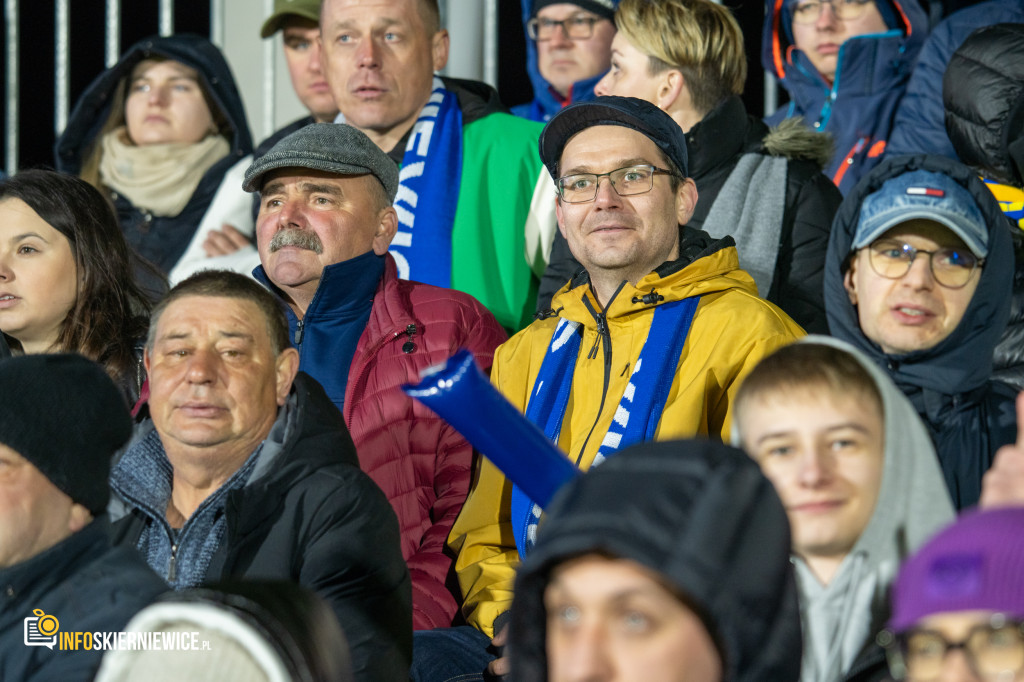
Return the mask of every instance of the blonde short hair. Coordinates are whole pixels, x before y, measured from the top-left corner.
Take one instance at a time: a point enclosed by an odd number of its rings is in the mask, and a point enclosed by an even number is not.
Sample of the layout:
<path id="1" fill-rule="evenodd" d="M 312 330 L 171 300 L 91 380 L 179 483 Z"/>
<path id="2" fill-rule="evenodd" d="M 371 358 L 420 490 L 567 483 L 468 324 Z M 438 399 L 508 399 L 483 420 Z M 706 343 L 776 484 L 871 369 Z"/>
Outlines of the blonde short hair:
<path id="1" fill-rule="evenodd" d="M 729 96 L 742 94 L 747 74 L 747 65 L 742 32 L 730 9 L 709 0 L 621 0 L 615 16 L 616 27 L 635 48 L 650 58 L 649 71 L 653 75 L 669 69 L 677 69 L 684 75 L 695 109 L 704 116 Z"/>

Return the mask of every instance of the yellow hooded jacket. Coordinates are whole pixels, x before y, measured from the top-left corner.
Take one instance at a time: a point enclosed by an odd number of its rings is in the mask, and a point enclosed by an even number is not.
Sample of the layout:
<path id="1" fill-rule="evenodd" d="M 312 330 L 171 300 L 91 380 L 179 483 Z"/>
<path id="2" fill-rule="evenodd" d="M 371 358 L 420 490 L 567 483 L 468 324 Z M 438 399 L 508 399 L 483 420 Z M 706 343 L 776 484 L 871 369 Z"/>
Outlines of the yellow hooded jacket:
<path id="1" fill-rule="evenodd" d="M 702 435 L 729 443 L 732 400 L 743 376 L 765 356 L 805 334 L 801 328 L 776 306 L 758 297 L 753 278 L 740 268 L 732 238 L 715 241 L 695 258 L 666 263 L 634 286 L 625 281 L 603 314 L 589 286 L 568 284 L 554 297 L 555 315 L 536 321 L 497 349 L 490 380 L 523 413 L 560 316 L 582 323 L 584 331 L 558 446 L 583 470 L 590 467 L 610 424 L 643 347 L 656 305 L 693 296 L 701 296 L 656 433 L 656 441 Z M 491 637 L 494 633 L 494 619 L 510 608 L 515 571 L 519 563 L 510 517 L 511 482 L 489 461 L 482 458 L 479 475 L 449 536 L 449 546 L 457 553 L 456 570 L 464 598 L 463 612 L 468 622 Z M 646 304 L 640 297 L 654 291 L 665 300 Z"/>

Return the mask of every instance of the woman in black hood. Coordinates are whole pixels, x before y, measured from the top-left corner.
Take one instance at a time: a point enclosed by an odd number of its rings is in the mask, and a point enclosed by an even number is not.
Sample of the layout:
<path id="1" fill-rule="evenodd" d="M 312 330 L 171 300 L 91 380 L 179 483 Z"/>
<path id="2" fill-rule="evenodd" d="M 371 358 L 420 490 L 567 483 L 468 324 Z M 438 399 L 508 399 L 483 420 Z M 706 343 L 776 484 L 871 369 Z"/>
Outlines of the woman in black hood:
<path id="1" fill-rule="evenodd" d="M 562 681 L 560 661 L 574 655 L 573 675 L 584 666 L 600 666 L 608 679 L 636 679 L 639 667 L 660 654 L 662 663 L 643 675 L 646 682 L 689 679 L 699 668 L 702 679 L 735 682 L 795 682 L 800 676 L 801 638 L 796 588 L 789 558 L 790 533 L 786 514 L 774 490 L 755 462 L 738 450 L 716 442 L 682 441 L 641 444 L 625 450 L 564 487 L 546 511 L 535 546 L 518 573 L 510 619 L 509 648 L 513 679 L 522 682 Z M 608 636 L 582 656 L 558 632 L 591 622 L 593 590 L 579 604 L 564 595 L 573 591 L 567 569 L 589 560 L 626 570 L 651 593 L 673 596 L 632 605 L 630 596 L 607 602 L 620 604 L 613 620 L 602 629 Z M 684 623 L 689 636 L 672 639 L 673 650 L 665 646 L 667 622 Z M 621 656 L 623 639 L 650 643 L 643 656 Z"/>
<path id="2" fill-rule="evenodd" d="M 137 253 L 166 274 L 180 258 L 212 200 L 226 170 L 253 149 L 242 101 L 228 64 L 219 49 L 203 37 L 190 34 L 146 38 L 130 48 L 115 65 L 98 76 L 79 99 L 56 146 L 57 169 L 80 176 L 105 193 L 114 204 L 124 236 Z"/>

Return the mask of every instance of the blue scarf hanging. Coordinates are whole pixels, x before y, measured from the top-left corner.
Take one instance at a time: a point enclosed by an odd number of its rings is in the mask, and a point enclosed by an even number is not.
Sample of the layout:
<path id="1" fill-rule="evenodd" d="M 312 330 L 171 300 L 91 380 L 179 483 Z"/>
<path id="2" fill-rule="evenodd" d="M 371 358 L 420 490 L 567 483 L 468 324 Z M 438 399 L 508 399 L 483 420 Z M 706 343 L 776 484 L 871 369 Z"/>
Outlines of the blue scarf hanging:
<path id="1" fill-rule="evenodd" d="M 666 402 L 699 299 L 693 297 L 663 304 L 655 309 L 648 335 L 608 430 L 591 466 L 596 466 L 622 448 L 635 443 L 652 440 Z M 568 402 L 576 362 L 578 358 L 582 335 L 581 324 L 563 319 L 556 326 L 549 349 L 541 365 L 526 412 L 526 417 L 539 426 L 550 440 L 557 445 Z M 512 528 L 520 556 L 525 557 L 535 542 L 537 525 L 543 510 L 514 485 L 511 500 Z"/>
<path id="2" fill-rule="evenodd" d="M 435 76 L 433 93 L 412 129 L 404 155 L 399 177 L 400 183 L 394 204 L 399 220 L 398 230 L 389 249 L 396 262 L 399 277 L 448 288 L 451 284 L 452 260 L 452 232 L 459 195 L 462 167 L 462 115 L 456 94 L 445 89 L 441 80 Z"/>

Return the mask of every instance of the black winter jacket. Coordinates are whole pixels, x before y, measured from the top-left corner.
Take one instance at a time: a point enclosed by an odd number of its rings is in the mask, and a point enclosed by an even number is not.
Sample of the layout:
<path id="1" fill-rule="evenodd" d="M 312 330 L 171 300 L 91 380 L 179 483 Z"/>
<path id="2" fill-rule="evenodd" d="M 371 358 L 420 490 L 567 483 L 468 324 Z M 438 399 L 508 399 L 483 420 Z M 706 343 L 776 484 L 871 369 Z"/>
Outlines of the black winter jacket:
<path id="1" fill-rule="evenodd" d="M 100 663 L 104 651 L 93 649 L 63 650 L 59 647 L 25 646 L 25 618 L 33 617 L 35 608 L 59 621 L 58 638 L 61 633 L 82 632 L 119 632 L 135 614 L 168 588 L 146 564 L 134 549 L 111 546 L 109 523 L 105 514 L 59 543 L 30 559 L 0 570 L 0 679 L 23 682 L 85 682 L 92 680 Z"/>
<path id="2" fill-rule="evenodd" d="M 993 351 L 1005 327 L 1009 313 L 1014 264 L 1010 238 L 1000 207 L 982 181 L 967 167 L 941 156 L 905 156 L 888 159 L 862 179 L 842 204 L 833 224 L 825 271 L 825 301 L 831 335 L 853 344 L 889 373 L 899 388 L 906 394 L 925 423 L 933 439 L 953 502 L 959 510 L 978 503 L 982 479 L 999 447 L 1016 441 L 1017 429 L 1015 405 L 1016 391 L 1006 384 L 992 379 Z M 973 195 L 989 229 L 988 255 L 976 290 L 960 323 L 949 336 L 932 348 L 901 355 L 887 355 L 860 330 L 857 308 L 851 303 L 843 282 L 863 199 L 878 189 L 887 179 L 918 169 L 942 173 L 957 181 Z"/>
<path id="3" fill-rule="evenodd" d="M 203 87 L 231 126 L 230 153 L 211 167 L 204 175 L 187 205 L 178 216 L 157 217 L 135 207 L 126 198 L 114 192 L 111 196 L 126 240 L 137 253 L 155 265 L 164 273 L 168 273 L 183 254 L 210 204 L 226 171 L 243 157 L 251 153 L 252 143 L 242 100 L 229 67 L 220 51 L 206 39 L 194 34 L 179 34 L 170 36 L 146 38 L 132 46 L 116 65 L 105 71 L 92 82 L 75 105 L 65 129 L 56 143 L 55 162 L 58 170 L 79 175 L 83 164 L 109 117 L 111 101 L 116 99 L 117 90 L 139 62 L 153 55 L 158 55 L 181 63 L 197 71 Z"/>
<path id="4" fill-rule="evenodd" d="M 788 160 L 785 203 L 774 278 L 767 299 L 780 307 L 808 332 L 823 333 L 827 330 L 822 293 L 824 261 L 832 219 L 842 199 L 840 192 L 820 170 L 831 155 L 830 139 L 799 126 L 788 126 L 785 132 L 769 128 L 761 121 L 748 115 L 740 99 L 734 96 L 727 99 L 686 134 L 690 176 L 698 188 L 698 201 L 688 227 L 701 229 L 716 200 L 743 202 L 744 197 L 720 196 L 721 189 L 743 155 L 752 153 L 784 157 Z M 538 298 L 538 310 L 549 308 L 552 296 L 581 267 L 569 251 L 565 238 L 558 232 L 555 237 L 550 264 L 545 272 Z M 736 246 L 742 252 L 742 243 Z"/>
<path id="5" fill-rule="evenodd" d="M 243 488 L 228 492 L 226 506 L 227 530 L 207 572 L 207 582 L 234 578 L 289 579 L 316 592 L 331 605 L 348 639 L 355 679 L 364 682 L 407 682 L 412 642 L 410 577 L 400 549 L 398 523 L 385 495 L 359 467 L 353 444 L 341 416 L 318 383 L 301 371 L 297 376 L 289 400 L 293 402 L 295 417 L 287 426 L 283 443 L 271 463 L 258 462 L 252 478 Z M 117 541 L 135 547 L 149 517 L 129 505 L 128 514 L 115 525 Z"/>
<path id="6" fill-rule="evenodd" d="M 943 81 L 942 96 L 949 139 L 958 156 L 987 179 L 1016 188 L 1024 188 L 1024 48 L 1024 24 L 999 24 L 974 31 L 951 57 Z M 1024 238 L 1023 225 L 1011 219 L 1007 224 L 1013 241 L 1016 262 L 1010 320 L 1008 326 L 995 352 L 995 376 L 1013 385 L 1019 390 L 1024 389 Z M 1015 212 L 1020 211 L 1019 205 L 1004 206 L 1004 210 Z M 1024 8 L 1015 8 L 1019 14 Z"/>

